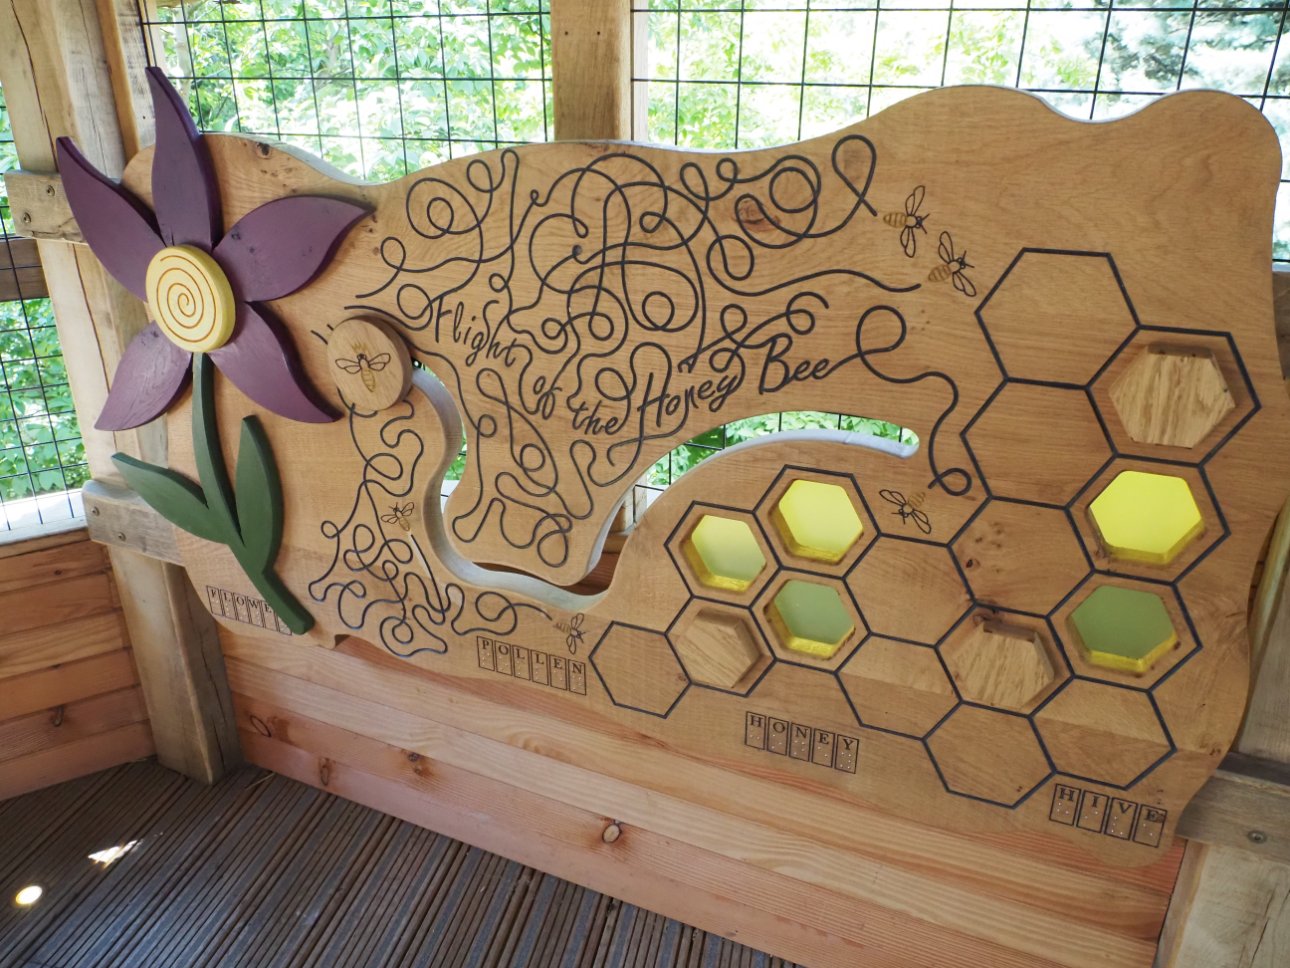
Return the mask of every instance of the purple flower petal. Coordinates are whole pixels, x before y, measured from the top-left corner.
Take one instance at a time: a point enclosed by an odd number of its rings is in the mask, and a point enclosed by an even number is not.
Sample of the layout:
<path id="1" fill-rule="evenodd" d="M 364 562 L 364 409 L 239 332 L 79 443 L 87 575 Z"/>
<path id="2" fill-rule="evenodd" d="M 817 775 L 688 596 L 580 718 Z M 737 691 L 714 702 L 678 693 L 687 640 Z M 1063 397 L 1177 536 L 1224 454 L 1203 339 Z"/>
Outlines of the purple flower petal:
<path id="1" fill-rule="evenodd" d="M 156 323 L 150 323 L 127 346 L 114 375 L 108 398 L 95 425 L 97 429 L 113 431 L 133 428 L 156 418 L 172 404 L 183 388 L 188 374 L 191 355 L 176 345 L 164 335 Z"/>
<path id="2" fill-rule="evenodd" d="M 153 204 L 162 236 L 169 245 L 192 244 L 209 252 L 220 235 L 222 220 L 217 183 L 208 150 L 182 99 L 159 68 L 149 67 L 147 71 L 156 122 L 156 144 L 151 177 Z"/>
<path id="3" fill-rule="evenodd" d="M 129 193 L 96 170 L 68 138 L 58 138 L 57 143 L 58 163 L 69 204 L 86 242 L 108 271 L 129 291 L 146 301 L 146 272 L 151 259 L 164 246 L 147 209 Z"/>
<path id="4" fill-rule="evenodd" d="M 366 213 L 365 209 L 349 202 L 318 196 L 287 196 L 266 203 L 240 219 L 226 234 L 213 253 L 242 299 L 250 301 L 266 301 L 286 296 L 308 283 L 324 266 L 347 229 Z"/>
<path id="5" fill-rule="evenodd" d="M 301 369 L 287 338 L 278 331 L 277 325 L 255 307 L 245 302 L 238 305 L 238 320 L 234 338 L 226 345 L 210 353 L 211 360 L 254 402 L 282 416 L 302 422 L 323 423 L 336 419 L 337 414 L 317 396 Z"/>

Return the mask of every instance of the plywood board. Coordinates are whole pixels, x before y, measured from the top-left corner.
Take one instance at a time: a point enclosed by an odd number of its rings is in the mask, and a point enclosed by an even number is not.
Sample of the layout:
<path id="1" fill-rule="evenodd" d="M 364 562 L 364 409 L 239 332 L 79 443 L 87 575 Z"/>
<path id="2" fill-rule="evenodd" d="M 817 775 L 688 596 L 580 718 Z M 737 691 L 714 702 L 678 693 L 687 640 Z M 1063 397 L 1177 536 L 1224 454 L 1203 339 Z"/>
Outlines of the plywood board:
<path id="1" fill-rule="evenodd" d="M 234 137 L 208 137 L 227 225 L 283 194 L 321 194 L 355 201 L 369 210 L 311 284 L 271 303 L 313 384 L 343 416 L 329 425 L 279 420 L 222 379 L 215 394 L 220 427 L 258 417 L 281 473 L 286 525 L 275 569 L 316 623 L 306 637 L 324 647 L 353 634 L 421 667 L 505 689 L 515 703 L 593 712 L 686 761 L 714 757 L 729 771 L 837 794 L 839 825 L 849 809 L 893 812 L 957 830 L 1028 832 L 1125 864 L 1150 864 L 1169 845 L 1178 815 L 1232 742 L 1247 692 L 1246 599 L 1257 555 L 1279 509 L 1290 450 L 1266 274 L 1278 158 L 1275 134 L 1248 104 L 1216 93 L 1182 93 L 1113 124 L 1079 124 L 1016 92 L 963 88 L 914 97 L 851 129 L 786 148 L 706 155 L 627 145 L 536 145 L 463 159 L 379 187 L 354 184 L 286 151 Z M 708 459 L 653 503 L 625 542 L 608 590 L 591 596 L 566 590 L 594 568 L 618 505 L 651 462 L 707 429 L 748 415 L 806 409 L 885 418 L 917 434 L 916 451 L 845 431 L 771 438 Z M 1124 557 L 1102 540 L 1092 503 L 1127 469 L 1185 480 L 1204 525 L 1169 562 Z M 367 411 L 340 394 L 329 334 L 351 316 L 370 315 L 400 335 L 421 367 L 405 400 Z M 286 641 L 287 629 L 220 547 L 187 535 L 180 547 L 200 597 L 230 629 Z M 705 516 L 743 523 L 763 564 L 736 589 L 695 565 L 693 534 Z M 1040 666 L 982 689 L 980 662 L 950 663 L 985 623 L 1009 629 Z M 172 467 L 193 471 L 189 404 L 182 399 L 167 418 Z M 823 524 L 784 511 L 801 482 L 835 498 Z M 470 447 L 466 473 L 440 512 L 439 485 L 464 433 Z M 132 161 L 125 184 L 148 200 L 150 152 Z M 1187 403 L 1186 433 L 1151 409 L 1161 400 Z M 905 722 L 892 720 L 893 690 L 921 695 Z M 236 433 L 223 434 L 225 461 L 236 464 Z M 1124 626 L 1133 636 L 1085 641 Z"/>

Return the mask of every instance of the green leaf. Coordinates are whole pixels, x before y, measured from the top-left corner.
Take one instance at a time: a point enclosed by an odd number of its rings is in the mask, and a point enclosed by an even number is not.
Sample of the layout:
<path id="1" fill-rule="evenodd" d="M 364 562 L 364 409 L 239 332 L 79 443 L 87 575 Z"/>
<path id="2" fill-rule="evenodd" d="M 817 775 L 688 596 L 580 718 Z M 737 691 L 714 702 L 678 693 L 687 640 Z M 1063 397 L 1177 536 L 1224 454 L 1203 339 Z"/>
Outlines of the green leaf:
<path id="1" fill-rule="evenodd" d="M 115 454 L 113 459 L 127 482 L 149 505 L 174 525 L 199 537 L 226 545 L 230 536 L 220 527 L 218 518 L 207 506 L 201 490 L 191 481 L 174 471 L 143 462 L 123 454 Z"/>
<path id="2" fill-rule="evenodd" d="M 244 554 L 238 557 L 249 573 L 268 571 L 274 562 L 281 540 L 283 524 L 283 501 L 280 483 L 270 446 L 262 426 L 256 417 L 243 418 L 237 462 L 235 492 L 237 515 Z"/>

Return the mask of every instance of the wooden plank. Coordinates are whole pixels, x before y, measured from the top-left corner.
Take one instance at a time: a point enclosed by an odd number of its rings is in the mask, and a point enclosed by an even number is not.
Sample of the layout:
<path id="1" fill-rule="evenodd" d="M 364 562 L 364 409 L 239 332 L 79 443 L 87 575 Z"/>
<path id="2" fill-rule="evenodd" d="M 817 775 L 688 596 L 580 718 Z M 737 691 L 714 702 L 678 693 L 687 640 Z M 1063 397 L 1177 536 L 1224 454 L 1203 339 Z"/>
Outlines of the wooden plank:
<path id="1" fill-rule="evenodd" d="M 0 638 L 0 679 L 17 676 L 50 668 L 54 666 L 119 650 L 127 645 L 126 633 L 121 614 L 115 610 L 71 621 L 44 626 Z"/>
<path id="2" fill-rule="evenodd" d="M 141 32 L 131 29 L 126 4 L 103 4 L 108 42 L 100 25 L 100 7 L 96 0 L 13 0 L 0 6 L 0 82 L 5 90 L 20 164 L 28 171 L 44 173 L 55 171 L 54 139 L 70 135 L 90 161 L 111 177 L 121 174 L 127 156 L 146 134 L 146 105 L 116 103 L 141 91 L 138 77 L 113 77 L 111 66 L 129 72 L 144 62 Z M 186 578 L 178 569 L 122 551 L 112 551 L 113 570 L 126 602 L 125 612 L 162 763 L 209 781 L 219 777 L 237 757 L 236 733 L 227 717 L 229 703 L 212 622 L 192 601 Z M 87 248 L 41 240 L 40 250 L 77 411 L 85 416 L 100 412 L 109 379 L 130 339 L 148 323 L 143 305 L 113 281 Z M 117 450 L 158 463 L 167 462 L 165 427 L 161 421 L 117 435 L 94 431 L 88 418 L 82 427 L 90 473 L 101 476 L 115 472 L 110 457 Z M 31 202 L 58 199 L 60 186 L 52 182 L 20 184 L 17 191 L 31 190 Z"/>
<path id="3" fill-rule="evenodd" d="M 145 47 L 142 42 L 141 5 L 137 0 L 97 0 L 98 15 L 113 91 L 113 97 L 125 155 L 128 159 L 155 140 L 155 128 L 145 70 L 149 63 Z"/>
<path id="4" fill-rule="evenodd" d="M 13 532 L 4 533 L 5 540 L 0 541 L 0 561 L 32 553 L 40 550 L 57 547 L 86 540 L 87 536 L 84 521 L 70 519 L 53 525 L 39 525 L 31 529 L 27 529 L 28 533 L 17 535 Z"/>
<path id="5" fill-rule="evenodd" d="M 48 293 L 34 241 L 11 237 L 0 237 L 0 302 L 18 300 L 45 298 Z"/>
<path id="6" fill-rule="evenodd" d="M 1219 769 L 1188 806 L 1179 824 L 1180 835 L 1207 844 L 1247 850 L 1264 860 L 1290 863 L 1290 765 L 1257 760 L 1241 754 L 1230 754 Z"/>
<path id="7" fill-rule="evenodd" d="M 128 549 L 150 558 L 178 564 L 181 560 L 173 526 L 130 488 L 111 480 L 89 480 L 82 491 L 89 533 L 93 540 L 107 545 Z"/>
<path id="8" fill-rule="evenodd" d="M 59 176 L 51 166 L 45 172 L 18 170 L 3 173 L 13 219 L 12 230 L 31 239 L 40 239 L 79 243 L 84 241 L 70 208 Z"/>
<path id="9" fill-rule="evenodd" d="M 19 795 L 120 764 L 151 755 L 155 749 L 148 723 L 135 723 L 54 748 L 0 763 L 0 800 Z"/>
<path id="10" fill-rule="evenodd" d="M 1158 968 L 1280 968 L 1290 962 L 1290 874 L 1289 865 L 1263 860 L 1244 850 L 1195 844 L 1189 846 L 1180 877 L 1174 907 L 1161 938 Z"/>
<path id="11" fill-rule="evenodd" d="M 213 782 L 241 761 L 225 671 L 216 629 L 183 569 L 122 549 L 110 549 L 113 571 L 122 590 L 122 608 L 157 742 L 158 759 L 164 765 L 204 782 Z"/>
<path id="12" fill-rule="evenodd" d="M 1252 690 L 1236 751 L 1266 761 L 1263 769 L 1233 785 L 1217 804 L 1203 790 L 1193 805 L 1196 818 L 1217 834 L 1208 844 L 1189 843 L 1161 939 L 1157 964 L 1163 968 L 1190 968 L 1193 964 L 1216 968 L 1274 968 L 1290 959 L 1290 870 L 1285 845 L 1290 836 L 1280 824 L 1286 812 L 1267 812 L 1265 779 L 1270 768 L 1278 781 L 1285 777 L 1280 765 L 1290 763 L 1290 727 L 1286 695 L 1290 692 L 1290 595 L 1286 594 L 1290 541 L 1290 517 L 1284 508 L 1269 544 L 1260 584 L 1253 601 L 1250 634 L 1255 654 Z M 1273 278 L 1277 338 L 1284 373 L 1290 370 L 1290 273 L 1275 272 Z M 1251 851 L 1249 847 L 1268 849 L 1266 858 Z"/>
<path id="13" fill-rule="evenodd" d="M 13 548 L 18 553 L 0 557 L 0 593 L 38 586 L 50 582 L 70 579 L 97 573 L 107 573 L 109 566 L 105 551 L 81 530 L 75 540 L 44 547 L 33 547 L 25 551 L 20 547 Z"/>
<path id="14" fill-rule="evenodd" d="M 417 781 L 415 788 L 333 757 L 326 757 L 325 783 L 318 755 L 250 731 L 243 733 L 243 742 L 251 761 L 308 784 L 458 838 L 598 890 L 609 890 L 624 877 L 631 877 L 640 904 L 749 944 L 773 950 L 820 967 L 864 964 L 868 968 L 943 968 L 972 964 L 957 957 L 952 947 L 938 952 L 938 960 L 890 960 L 880 949 L 879 926 L 870 932 L 863 907 L 770 873 L 745 887 L 737 864 L 639 829 L 609 846 L 599 836 L 605 818 L 444 767 L 435 768 L 445 782 Z M 1011 961 L 1000 951 L 1001 960 L 988 962 L 993 966 L 1046 964 Z M 783 913 L 787 898 L 791 897 L 795 918 Z"/>
<path id="15" fill-rule="evenodd" d="M 0 720 L 0 761 L 35 754 L 132 724 L 145 723 L 147 716 L 141 691 L 136 685 L 80 700 L 63 703 L 53 709 Z"/>
<path id="16" fill-rule="evenodd" d="M 415 670 L 360 643 L 345 642 L 328 653 L 290 642 L 264 642 L 225 634 L 222 639 L 229 660 L 335 689 L 342 707 L 353 710 L 352 701 L 364 700 L 485 738 L 525 748 L 539 735 L 545 757 L 680 799 L 694 798 L 699 790 L 706 807 L 811 840 L 823 850 L 843 849 L 895 858 L 915 869 L 934 867 L 970 879 L 989 868 L 994 890 L 1035 902 L 1041 891 L 1055 908 L 1071 909 L 1066 897 L 1090 891 L 1103 879 L 1139 885 L 1162 896 L 1169 893 L 1175 870 L 1167 860 L 1143 869 L 1100 868 L 1094 877 L 1081 850 L 1050 839 L 1025 840 L 981 833 L 969 837 L 923 826 L 901 816 L 850 805 L 845 810 L 829 792 L 804 782 L 771 788 L 754 775 L 722 767 L 710 759 L 686 758 L 682 770 L 669 750 L 640 742 L 638 735 L 596 719 L 568 722 L 553 705 L 534 700 L 523 709 L 506 702 L 503 693 L 473 682 L 467 689 L 449 679 Z M 285 690 L 297 684 L 280 678 L 272 688 Z M 585 754 L 594 741 L 596 756 Z"/>
<path id="17" fill-rule="evenodd" d="M 1157 935 L 1169 882 L 1156 892 L 1116 887 L 1116 927 L 1107 926 L 1097 878 L 1054 868 L 1031 881 L 1029 894 L 1009 892 L 1002 882 L 982 896 L 979 867 L 972 873 L 973 889 L 960 892 L 951 870 L 942 864 L 935 873 L 901 858 L 913 844 L 891 844 L 883 859 L 817 843 L 810 830 L 773 830 L 706 807 L 594 776 L 578 768 L 491 743 L 477 736 L 353 700 L 334 690 L 320 689 L 281 677 L 267 679 L 236 659 L 231 661 L 230 672 L 234 688 L 260 699 L 269 694 L 294 713 L 259 718 L 271 732 L 280 732 L 298 742 L 301 714 L 352 731 L 375 732 L 416 769 L 436 777 L 446 765 L 517 785 L 536 795 L 558 798 L 582 809 L 602 812 L 611 808 L 634 829 L 644 827 L 681 842 L 730 855 L 761 873 L 774 869 L 873 906 L 866 921 L 898 924 L 904 919 L 929 920 L 979 942 L 989 939 L 1013 951 L 1027 951 L 1029 936 L 1049 939 L 1045 951 L 1064 963 L 1080 963 L 1080 950 L 1100 950 L 1104 956 L 1128 965 L 1150 960 L 1138 944 Z M 344 758 L 335 744 L 318 747 Z M 1048 915 L 1055 919 L 1048 929 L 1039 926 Z M 883 873 L 875 878 L 873 864 L 878 862 Z M 1054 942 L 1051 932 L 1060 932 L 1063 940 Z M 1007 875 L 988 863 L 992 874 Z"/>
<path id="18" fill-rule="evenodd" d="M 130 649 L 118 649 L 100 655 L 63 663 L 18 676 L 0 678 L 0 710 L 7 716 L 20 716 L 40 710 L 51 710 L 58 706 L 100 694 L 125 688 L 138 683 L 138 676 Z"/>
<path id="19" fill-rule="evenodd" d="M 6 636 L 117 610 L 119 606 L 115 587 L 110 576 L 105 571 L 47 584 L 31 589 L 12 591 L 0 594 L 0 614 L 4 614 Z"/>
<path id="20" fill-rule="evenodd" d="M 1280 269 L 1274 271 L 1272 275 L 1274 314 L 1278 348 L 1282 371 L 1290 375 L 1290 270 Z"/>
<path id="21" fill-rule="evenodd" d="M 551 31 L 555 136 L 558 140 L 627 140 L 631 138 L 631 0 L 551 0 Z"/>

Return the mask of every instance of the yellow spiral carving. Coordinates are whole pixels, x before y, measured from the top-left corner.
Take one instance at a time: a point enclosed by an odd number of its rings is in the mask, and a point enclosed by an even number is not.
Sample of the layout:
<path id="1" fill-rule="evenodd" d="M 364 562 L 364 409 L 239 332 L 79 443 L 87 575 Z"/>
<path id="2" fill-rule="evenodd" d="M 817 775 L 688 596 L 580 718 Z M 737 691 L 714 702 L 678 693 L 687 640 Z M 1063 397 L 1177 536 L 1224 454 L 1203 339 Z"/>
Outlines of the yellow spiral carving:
<path id="1" fill-rule="evenodd" d="M 225 344 L 232 336 L 236 318 L 236 303 L 228 279 L 216 261 L 204 251 L 193 246 L 181 245 L 164 248 L 153 257 L 147 269 L 146 282 L 149 309 L 155 322 L 172 341 L 188 352 L 209 352 Z"/>

